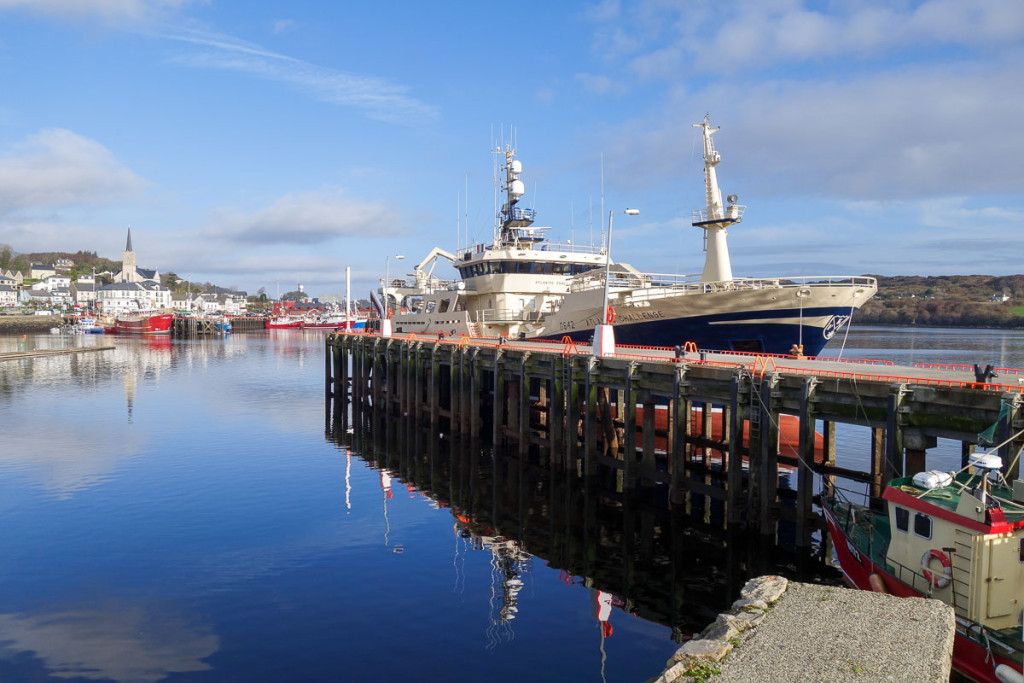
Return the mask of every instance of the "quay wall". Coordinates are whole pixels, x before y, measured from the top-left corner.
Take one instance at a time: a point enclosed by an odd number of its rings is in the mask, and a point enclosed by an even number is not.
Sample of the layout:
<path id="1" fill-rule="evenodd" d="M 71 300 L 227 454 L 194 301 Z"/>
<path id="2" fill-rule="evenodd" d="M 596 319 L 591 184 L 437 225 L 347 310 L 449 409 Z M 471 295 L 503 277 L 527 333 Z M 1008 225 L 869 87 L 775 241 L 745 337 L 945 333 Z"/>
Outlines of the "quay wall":
<path id="1" fill-rule="evenodd" d="M 48 315 L 44 316 L 30 315 L 2 315 L 0 319 L 0 334 L 29 334 L 46 333 L 52 328 L 61 326 L 66 322 L 61 315 Z"/>
<path id="2" fill-rule="evenodd" d="M 783 577 L 769 576 L 749 580 L 729 612 L 719 615 L 715 622 L 680 648 L 667 663 L 665 671 L 648 683 L 673 683 L 701 678 L 719 683 L 758 681 L 765 683 L 872 681 L 919 683 L 945 683 L 949 680 L 955 632 L 955 610 L 940 601 L 920 598 L 906 598 L 846 588 L 789 582 Z"/>

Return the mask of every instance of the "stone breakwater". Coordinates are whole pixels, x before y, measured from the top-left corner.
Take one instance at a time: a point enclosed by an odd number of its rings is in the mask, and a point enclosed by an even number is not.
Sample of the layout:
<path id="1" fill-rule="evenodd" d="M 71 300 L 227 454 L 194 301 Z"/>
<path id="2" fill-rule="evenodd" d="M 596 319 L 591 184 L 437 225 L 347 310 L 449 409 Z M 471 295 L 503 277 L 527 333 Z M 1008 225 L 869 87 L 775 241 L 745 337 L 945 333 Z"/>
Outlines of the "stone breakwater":
<path id="1" fill-rule="evenodd" d="M 62 326 L 65 322 L 63 317 L 59 315 L 0 315 L 0 334 L 28 334 L 47 333 L 51 328 Z"/>
<path id="2" fill-rule="evenodd" d="M 681 683 L 700 680 L 708 683 L 761 682 L 871 682 L 944 683 L 949 680 L 955 625 L 953 608 L 935 600 L 904 598 L 838 587 L 793 583 L 782 577 L 766 576 L 748 580 L 736 602 L 711 625 L 680 648 L 668 662 L 665 671 L 648 683 Z"/>

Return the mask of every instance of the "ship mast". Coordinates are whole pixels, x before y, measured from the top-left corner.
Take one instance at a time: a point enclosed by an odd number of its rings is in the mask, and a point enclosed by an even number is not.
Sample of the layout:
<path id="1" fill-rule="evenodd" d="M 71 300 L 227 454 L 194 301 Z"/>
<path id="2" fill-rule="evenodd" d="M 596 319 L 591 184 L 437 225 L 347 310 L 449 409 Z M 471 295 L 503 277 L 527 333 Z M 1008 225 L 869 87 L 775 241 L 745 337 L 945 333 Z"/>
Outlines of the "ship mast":
<path id="1" fill-rule="evenodd" d="M 720 128 L 711 128 L 708 114 L 703 121 L 692 126 L 702 129 L 704 149 L 704 162 L 706 193 L 706 209 L 693 211 L 692 226 L 702 228 L 705 232 L 705 244 L 706 258 L 701 280 L 706 283 L 727 282 L 733 280 L 727 242 L 727 226 L 741 222 L 745 206 L 738 205 L 736 195 L 727 196 L 728 206 L 723 206 L 721 191 L 718 185 L 715 167 L 721 160 L 719 153 L 715 150 L 711 136 Z"/>
<path id="2" fill-rule="evenodd" d="M 502 187 L 506 194 L 506 200 L 500 211 L 499 218 L 500 231 L 498 237 L 498 242 L 502 244 L 510 244 L 516 241 L 517 232 L 512 229 L 527 227 L 533 224 L 535 213 L 533 209 L 521 208 L 517 206 L 520 199 L 525 193 L 525 187 L 519 177 L 522 172 L 522 164 L 515 156 L 515 149 L 507 145 L 504 151 L 505 162 L 503 168 L 505 172 L 505 178 Z"/>

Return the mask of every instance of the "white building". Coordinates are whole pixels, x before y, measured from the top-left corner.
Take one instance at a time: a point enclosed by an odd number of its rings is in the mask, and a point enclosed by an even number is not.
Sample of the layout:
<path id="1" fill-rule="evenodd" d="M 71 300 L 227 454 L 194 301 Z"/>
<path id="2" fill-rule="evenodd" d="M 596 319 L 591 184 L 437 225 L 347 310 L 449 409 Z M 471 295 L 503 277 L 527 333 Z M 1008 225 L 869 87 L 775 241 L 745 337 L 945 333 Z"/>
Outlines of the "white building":
<path id="1" fill-rule="evenodd" d="M 84 277 L 80 277 L 72 284 L 70 288 L 76 304 L 83 306 L 91 307 L 96 301 L 96 286 L 91 276 Z"/>
<path id="2" fill-rule="evenodd" d="M 168 288 L 150 281 L 129 283 L 117 282 L 100 287 L 96 292 L 97 307 L 105 314 L 117 314 L 144 309 L 169 309 L 171 305 L 171 293 Z"/>
<path id="3" fill-rule="evenodd" d="M 43 280 L 45 288 L 52 292 L 58 289 L 66 289 L 70 288 L 71 280 L 69 276 L 65 275 L 50 275 Z"/>
<path id="4" fill-rule="evenodd" d="M 0 284 L 0 307 L 12 307 L 18 304 L 18 295 L 14 288 L 7 284 Z"/>

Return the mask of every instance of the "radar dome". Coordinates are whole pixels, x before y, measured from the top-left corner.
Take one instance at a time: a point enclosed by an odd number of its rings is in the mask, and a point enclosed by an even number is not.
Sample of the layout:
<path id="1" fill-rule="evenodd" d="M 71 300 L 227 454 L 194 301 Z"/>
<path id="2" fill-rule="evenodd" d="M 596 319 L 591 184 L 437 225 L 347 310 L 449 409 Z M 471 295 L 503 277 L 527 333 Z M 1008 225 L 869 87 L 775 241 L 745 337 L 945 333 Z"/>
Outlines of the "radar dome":
<path id="1" fill-rule="evenodd" d="M 517 159 L 511 161 L 509 167 L 512 173 L 517 174 L 522 173 L 522 166 L 521 162 Z"/>
<path id="2" fill-rule="evenodd" d="M 519 197 L 525 194 L 525 187 L 522 181 L 518 180 L 514 180 L 510 185 L 510 193 L 515 196 Z"/>

